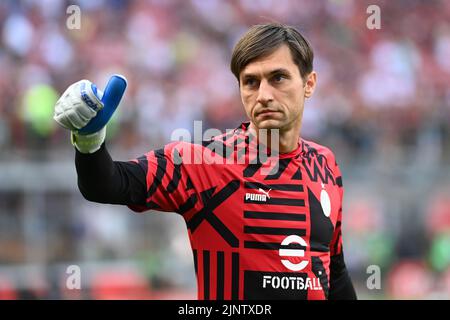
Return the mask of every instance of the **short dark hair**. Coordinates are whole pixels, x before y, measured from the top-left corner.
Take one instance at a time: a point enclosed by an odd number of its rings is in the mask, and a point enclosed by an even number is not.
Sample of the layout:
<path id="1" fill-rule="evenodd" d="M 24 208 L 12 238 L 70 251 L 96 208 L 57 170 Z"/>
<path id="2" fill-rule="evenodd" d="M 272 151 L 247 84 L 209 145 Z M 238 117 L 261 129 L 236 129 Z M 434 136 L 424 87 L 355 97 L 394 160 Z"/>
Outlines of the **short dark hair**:
<path id="1" fill-rule="evenodd" d="M 314 54 L 310 44 L 306 38 L 297 30 L 293 27 L 278 23 L 268 23 L 270 24 L 253 25 L 247 32 L 238 42 L 234 48 L 232 55 L 230 66 L 232 72 L 239 82 L 239 77 L 242 70 L 251 62 L 256 59 L 270 54 L 284 44 L 288 45 L 294 62 L 298 67 L 303 79 L 312 71 Z"/>

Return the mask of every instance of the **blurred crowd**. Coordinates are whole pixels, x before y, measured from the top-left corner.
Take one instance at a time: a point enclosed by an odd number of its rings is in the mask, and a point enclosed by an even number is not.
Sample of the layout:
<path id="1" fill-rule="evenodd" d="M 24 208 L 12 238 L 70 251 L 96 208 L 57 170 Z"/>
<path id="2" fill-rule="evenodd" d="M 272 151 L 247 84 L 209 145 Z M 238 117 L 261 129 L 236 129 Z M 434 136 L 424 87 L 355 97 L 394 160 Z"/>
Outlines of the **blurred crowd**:
<path id="1" fill-rule="evenodd" d="M 147 0 L 11 1 L 0 1 L 0 164 L 18 160 L 45 161 L 54 153 L 71 151 L 67 133 L 52 120 L 53 107 L 60 94 L 72 83 L 87 78 L 102 88 L 113 73 L 123 74 L 128 80 L 128 89 L 108 131 L 108 144 L 130 158 L 169 142 L 174 128 L 193 129 L 193 120 L 203 120 L 203 129 L 216 128 L 223 130 L 237 127 L 245 118 L 239 95 L 238 84 L 229 69 L 231 52 L 238 38 L 253 24 L 275 21 L 295 26 L 309 39 L 315 52 L 314 68 L 318 73 L 318 86 L 313 98 L 306 102 L 302 136 L 331 147 L 343 168 L 348 191 L 347 250 L 349 266 L 363 291 L 366 286 L 366 267 L 371 264 L 380 265 L 385 280 L 383 287 L 384 297 L 450 297 L 450 184 L 449 178 L 450 151 L 450 2 L 417 0 L 377 1 L 337 0 L 309 1 L 284 0 Z M 368 7 L 373 2 L 381 8 L 381 29 L 369 30 L 366 25 Z M 65 10 L 75 2 L 81 9 L 80 29 L 70 29 L 66 21 L 72 16 Z M 0 209 L 13 211 L 21 207 L 20 201 L 12 200 L 3 193 Z M 0 264 L 11 262 L 0 254 Z M 404 279 L 405 269 L 411 276 Z M 114 248 L 121 247 L 111 239 Z M 368 297 L 377 296 L 372 292 L 367 292 Z M 62 236 L 67 230 L 60 226 Z"/>
<path id="2" fill-rule="evenodd" d="M 139 146 L 147 147 L 166 142 L 175 128 L 192 128 L 193 120 L 204 120 L 204 128 L 235 128 L 244 117 L 238 93 L 238 85 L 228 68 L 233 45 L 251 24 L 277 20 L 298 27 L 311 42 L 315 51 L 314 67 L 318 73 L 318 88 L 314 97 L 307 103 L 303 135 L 308 138 L 329 142 L 352 156 L 362 154 L 369 156 L 381 153 L 387 156 L 414 155 L 429 144 L 436 144 L 436 161 L 448 159 L 450 82 L 450 4 L 446 1 L 378 1 L 381 11 L 381 30 L 369 30 L 366 25 L 368 2 L 345 0 L 313 1 L 266 0 L 254 1 L 222 1 L 216 0 L 166 1 L 78 1 L 81 11 L 80 29 L 68 29 L 71 14 L 65 12 L 70 2 L 46 0 L 42 1 L 1 1 L 0 6 L 0 114 L 1 150 L 37 147 L 68 147 L 63 135 L 51 118 L 54 101 L 73 82 L 86 78 L 103 87 L 112 73 L 122 73 L 129 81 L 129 89 L 116 117 L 121 134 L 115 136 L 114 145 L 124 148 Z"/>

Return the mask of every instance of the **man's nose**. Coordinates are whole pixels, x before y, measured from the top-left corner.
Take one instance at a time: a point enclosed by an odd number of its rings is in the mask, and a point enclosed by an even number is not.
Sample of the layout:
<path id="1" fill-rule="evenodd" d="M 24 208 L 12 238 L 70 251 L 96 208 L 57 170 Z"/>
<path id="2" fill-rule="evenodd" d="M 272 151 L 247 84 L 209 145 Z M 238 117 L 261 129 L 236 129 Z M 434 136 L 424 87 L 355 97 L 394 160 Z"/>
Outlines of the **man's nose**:
<path id="1" fill-rule="evenodd" d="M 260 84 L 258 92 L 257 102 L 263 105 L 268 105 L 268 103 L 273 101 L 273 97 L 272 88 L 268 82 L 264 80 L 260 82 Z"/>

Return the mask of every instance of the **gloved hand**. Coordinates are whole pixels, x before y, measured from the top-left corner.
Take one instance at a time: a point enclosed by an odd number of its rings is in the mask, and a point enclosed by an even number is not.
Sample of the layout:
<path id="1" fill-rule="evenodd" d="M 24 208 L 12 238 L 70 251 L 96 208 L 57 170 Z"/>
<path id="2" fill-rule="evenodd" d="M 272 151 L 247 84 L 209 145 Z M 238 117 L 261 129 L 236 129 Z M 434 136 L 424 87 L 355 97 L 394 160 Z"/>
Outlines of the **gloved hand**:
<path id="1" fill-rule="evenodd" d="M 122 76 L 118 75 L 113 75 L 110 79 L 103 94 L 94 84 L 87 80 L 82 80 L 73 84 L 64 92 L 55 105 L 54 119 L 62 126 L 71 131 L 71 137 L 72 143 L 81 153 L 92 153 L 98 150 L 105 139 L 106 133 L 106 125 L 119 104 L 127 85 L 126 79 Z"/>

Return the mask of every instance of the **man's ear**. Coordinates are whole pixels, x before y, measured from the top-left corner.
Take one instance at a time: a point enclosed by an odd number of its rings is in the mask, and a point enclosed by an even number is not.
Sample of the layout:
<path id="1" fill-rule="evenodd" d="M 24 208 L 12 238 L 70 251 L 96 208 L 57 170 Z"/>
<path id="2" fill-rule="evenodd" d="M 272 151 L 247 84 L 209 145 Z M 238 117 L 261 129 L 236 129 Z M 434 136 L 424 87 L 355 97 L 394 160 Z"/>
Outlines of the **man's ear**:
<path id="1" fill-rule="evenodd" d="M 314 71 L 313 71 L 306 77 L 305 84 L 305 96 L 306 98 L 310 98 L 313 94 L 316 86 L 317 80 L 317 73 Z"/>

